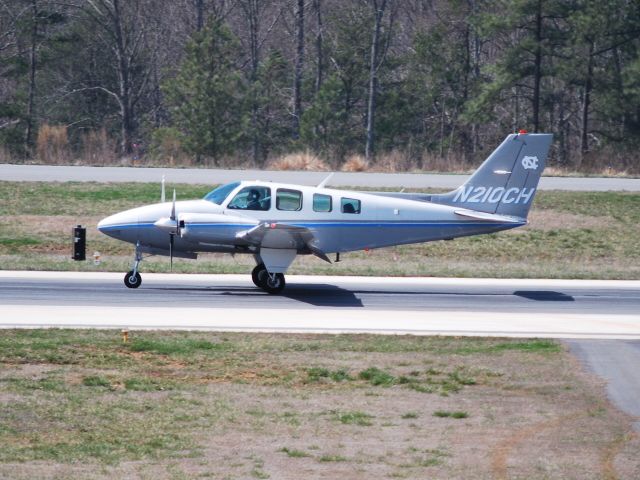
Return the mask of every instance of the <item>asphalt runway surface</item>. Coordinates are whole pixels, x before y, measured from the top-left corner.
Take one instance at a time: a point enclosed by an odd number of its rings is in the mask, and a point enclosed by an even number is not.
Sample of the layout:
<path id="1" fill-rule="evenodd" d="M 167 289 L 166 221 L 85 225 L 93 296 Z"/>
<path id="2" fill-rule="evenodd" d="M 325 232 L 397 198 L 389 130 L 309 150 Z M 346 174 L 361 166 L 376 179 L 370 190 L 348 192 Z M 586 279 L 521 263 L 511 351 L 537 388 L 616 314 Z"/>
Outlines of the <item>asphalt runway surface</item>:
<path id="1" fill-rule="evenodd" d="M 164 174 L 167 183 L 208 184 L 212 185 L 241 180 L 258 180 L 307 185 L 316 185 L 326 178 L 329 172 L 266 171 L 256 170 L 194 169 L 180 169 L 137 167 L 97 167 L 26 165 L 0 164 L 0 179 L 8 181 L 35 181 L 124 182 L 160 182 Z M 368 187 L 453 189 L 463 184 L 470 176 L 457 174 L 385 173 L 358 173 L 336 172 L 327 185 L 332 186 Z M 599 191 L 640 191 L 640 179 L 583 177 L 543 177 L 538 188 L 542 190 Z"/>
<path id="2" fill-rule="evenodd" d="M 640 281 L 597 281 L 400 278 L 287 276 L 288 285 L 282 295 L 269 295 L 252 285 L 249 275 L 206 275 L 142 274 L 142 286 L 134 291 L 123 286 L 124 273 L 26 272 L 0 272 L 0 305 L 2 309 L 0 327 L 29 326 L 108 327 L 259 331 L 396 333 L 518 336 L 535 336 L 561 338 L 609 338 L 640 339 Z"/>

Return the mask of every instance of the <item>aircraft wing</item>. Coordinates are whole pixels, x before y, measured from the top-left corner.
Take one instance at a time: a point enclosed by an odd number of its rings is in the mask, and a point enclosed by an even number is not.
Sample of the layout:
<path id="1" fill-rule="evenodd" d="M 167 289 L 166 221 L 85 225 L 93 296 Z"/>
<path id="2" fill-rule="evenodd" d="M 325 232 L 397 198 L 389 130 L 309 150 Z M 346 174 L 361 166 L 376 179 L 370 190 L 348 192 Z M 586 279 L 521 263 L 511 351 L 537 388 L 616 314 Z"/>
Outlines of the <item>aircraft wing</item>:
<path id="1" fill-rule="evenodd" d="M 262 249 L 303 250 L 307 250 L 323 260 L 332 263 L 326 254 L 314 245 L 315 236 L 309 228 L 283 223 L 268 223 L 264 222 L 257 225 L 251 228 L 237 233 L 235 238 L 250 245 L 259 247 Z"/>

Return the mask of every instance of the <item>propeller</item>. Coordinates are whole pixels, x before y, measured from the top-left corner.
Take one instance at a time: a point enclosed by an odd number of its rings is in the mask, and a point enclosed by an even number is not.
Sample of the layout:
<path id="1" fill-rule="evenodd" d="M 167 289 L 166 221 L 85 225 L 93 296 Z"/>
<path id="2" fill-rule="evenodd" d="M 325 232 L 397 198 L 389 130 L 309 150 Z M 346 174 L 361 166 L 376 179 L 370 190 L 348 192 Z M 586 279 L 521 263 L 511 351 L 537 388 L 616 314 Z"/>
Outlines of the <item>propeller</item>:
<path id="1" fill-rule="evenodd" d="M 176 211 L 175 207 L 176 203 L 176 191 L 174 188 L 173 193 L 173 199 L 171 212 L 170 216 L 170 220 L 175 223 L 175 228 L 176 226 L 175 232 L 170 232 L 169 244 L 170 262 L 170 270 L 172 273 L 173 260 L 173 256 L 174 238 L 176 233 L 180 234 L 179 233 L 179 223 L 176 216 Z"/>

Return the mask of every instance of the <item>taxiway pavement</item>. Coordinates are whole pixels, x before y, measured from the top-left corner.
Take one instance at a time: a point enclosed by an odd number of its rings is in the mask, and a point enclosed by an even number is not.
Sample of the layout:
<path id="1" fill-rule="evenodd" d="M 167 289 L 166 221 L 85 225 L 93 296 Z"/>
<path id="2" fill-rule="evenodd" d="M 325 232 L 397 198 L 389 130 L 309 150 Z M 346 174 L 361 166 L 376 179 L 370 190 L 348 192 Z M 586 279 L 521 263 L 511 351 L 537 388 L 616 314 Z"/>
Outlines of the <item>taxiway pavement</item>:
<path id="1" fill-rule="evenodd" d="M 197 169 L 182 169 L 135 167 L 101 167 L 25 165 L 0 164 L 0 179 L 8 181 L 38 181 L 121 182 L 160 182 L 164 174 L 167 183 L 208 184 L 213 185 L 240 180 L 259 180 L 308 185 L 317 185 L 328 176 L 328 172 L 273 171 L 253 170 Z M 411 188 L 455 189 L 469 179 L 469 175 L 406 173 L 391 174 L 385 173 L 362 173 L 336 172 L 329 182 L 328 186 Z M 640 191 L 640 179 L 624 178 L 571 177 L 543 177 L 540 182 L 539 190 L 594 191 Z"/>

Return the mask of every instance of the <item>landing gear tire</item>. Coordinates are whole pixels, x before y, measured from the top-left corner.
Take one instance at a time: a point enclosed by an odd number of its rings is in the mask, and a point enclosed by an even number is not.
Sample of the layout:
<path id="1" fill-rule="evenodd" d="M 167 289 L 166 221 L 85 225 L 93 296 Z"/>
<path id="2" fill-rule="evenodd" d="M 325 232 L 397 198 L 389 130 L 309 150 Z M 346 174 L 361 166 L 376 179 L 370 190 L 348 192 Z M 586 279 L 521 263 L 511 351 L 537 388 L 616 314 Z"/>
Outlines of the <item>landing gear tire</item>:
<path id="1" fill-rule="evenodd" d="M 260 276 L 262 281 L 264 278 L 261 288 L 270 294 L 278 294 L 284 289 L 286 284 L 284 274 L 280 273 L 270 274 L 265 271 L 265 274 Z"/>
<path id="2" fill-rule="evenodd" d="M 286 284 L 284 274 L 280 273 L 270 273 L 264 268 L 259 270 L 257 274 L 257 281 L 256 285 L 260 288 L 266 292 L 270 294 L 278 294 L 284 289 Z"/>
<path id="3" fill-rule="evenodd" d="M 266 268 L 263 264 L 259 264 L 251 271 L 252 280 L 254 284 L 255 285 L 260 288 L 262 288 L 262 285 L 261 285 L 259 276 L 261 272 L 265 271 L 266 273 Z"/>
<path id="4" fill-rule="evenodd" d="M 124 284 L 129 288 L 138 288 L 141 284 L 142 280 L 141 279 L 141 275 L 137 272 L 135 272 L 132 270 L 125 275 L 124 280 Z"/>

